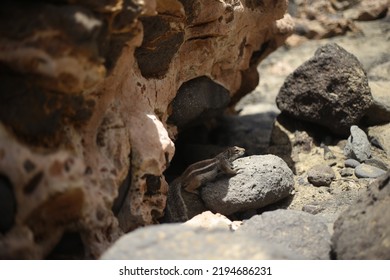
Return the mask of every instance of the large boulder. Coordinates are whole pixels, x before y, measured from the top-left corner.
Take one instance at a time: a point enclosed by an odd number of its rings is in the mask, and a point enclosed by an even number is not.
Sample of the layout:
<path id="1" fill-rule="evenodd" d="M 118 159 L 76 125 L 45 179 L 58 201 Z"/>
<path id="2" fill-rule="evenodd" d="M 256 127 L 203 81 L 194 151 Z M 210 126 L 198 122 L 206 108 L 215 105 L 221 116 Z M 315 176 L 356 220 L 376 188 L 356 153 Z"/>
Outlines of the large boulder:
<path id="1" fill-rule="evenodd" d="M 230 178 L 226 176 L 216 181 L 207 183 L 202 189 L 201 196 L 207 208 L 219 213 L 226 215 L 249 210 L 257 209 L 269 205 L 289 196 L 292 192 L 294 187 L 294 180 L 292 171 L 282 159 L 274 155 L 255 155 L 249 157 L 241 158 L 234 161 L 235 168 L 238 170 L 238 174 Z"/>
<path id="2" fill-rule="evenodd" d="M 332 43 L 321 47 L 316 51 L 313 57 L 296 69 L 293 73 L 289 75 L 281 88 L 276 100 L 277 105 L 281 111 L 286 113 L 298 119 L 315 123 L 328 128 L 334 133 L 344 135 L 348 135 L 350 126 L 358 124 L 360 120 L 365 114 L 373 102 L 366 74 L 361 64 L 355 56 L 336 44 Z"/>

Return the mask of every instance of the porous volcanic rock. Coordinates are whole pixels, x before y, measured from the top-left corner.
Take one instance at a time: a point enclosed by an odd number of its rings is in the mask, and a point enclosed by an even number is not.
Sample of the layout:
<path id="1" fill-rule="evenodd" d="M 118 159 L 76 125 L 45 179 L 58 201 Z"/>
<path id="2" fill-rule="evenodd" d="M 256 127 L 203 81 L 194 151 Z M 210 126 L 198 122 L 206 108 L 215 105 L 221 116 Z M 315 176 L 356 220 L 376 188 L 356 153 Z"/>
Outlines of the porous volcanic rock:
<path id="1" fill-rule="evenodd" d="M 60 241 L 65 231 L 79 234 L 87 258 L 96 258 L 124 232 L 156 222 L 162 215 L 165 207 L 168 185 L 163 174 L 175 152 L 173 140 L 178 134 L 177 126 L 185 122 L 179 118 L 168 124 L 167 120 L 176 110 L 175 96 L 189 85 L 198 84 L 201 77 L 207 77 L 207 84 L 222 88 L 223 104 L 217 99 L 218 110 L 238 100 L 258 84 L 257 64 L 284 42 L 293 29 L 291 18 L 286 14 L 287 0 L 239 1 L 120 0 L 98 1 L 75 0 L 71 1 L 41 1 L 34 3 L 23 1 L 6 1 L 0 10 L 0 156 L 0 173 L 11 186 L 15 202 L 2 213 L 1 253 L 3 258 L 45 258 Z M 202 114 L 209 104 L 200 103 L 195 118 Z"/>
<path id="2" fill-rule="evenodd" d="M 218 180 L 205 184 L 201 191 L 201 196 L 207 208 L 224 215 L 229 215 L 234 213 L 253 209 L 257 209 L 276 202 L 286 197 L 292 192 L 294 185 L 293 173 L 284 161 L 280 158 L 274 155 L 256 155 L 248 157 L 241 158 L 234 161 L 235 168 L 240 172 L 231 178 L 225 176 Z"/>
<path id="3" fill-rule="evenodd" d="M 361 64 L 356 57 L 335 43 L 331 43 L 318 48 L 313 57 L 296 69 L 293 73 L 289 75 L 281 88 L 276 100 L 277 105 L 280 110 L 296 118 L 318 124 L 326 127 L 336 134 L 344 135 L 348 135 L 350 126 L 359 123 L 359 122 L 373 102 L 366 74 Z"/>

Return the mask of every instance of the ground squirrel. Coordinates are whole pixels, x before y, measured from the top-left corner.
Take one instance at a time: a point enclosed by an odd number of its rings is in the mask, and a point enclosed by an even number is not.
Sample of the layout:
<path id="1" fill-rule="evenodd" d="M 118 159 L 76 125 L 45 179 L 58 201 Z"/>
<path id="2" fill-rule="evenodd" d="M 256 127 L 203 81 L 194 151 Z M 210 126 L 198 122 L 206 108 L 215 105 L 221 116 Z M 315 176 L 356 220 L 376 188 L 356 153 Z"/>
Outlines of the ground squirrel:
<path id="1" fill-rule="evenodd" d="M 245 149 L 235 146 L 227 149 L 213 158 L 200 161 L 189 166 L 181 176 L 176 179 L 170 184 L 167 197 L 167 206 L 164 220 L 168 222 L 183 222 L 188 220 L 187 209 L 181 193 L 182 189 L 188 192 L 198 194 L 198 189 L 204 184 L 215 179 L 220 174 L 235 175 L 238 173 L 234 169 L 232 163 L 234 160 L 244 155 Z"/>

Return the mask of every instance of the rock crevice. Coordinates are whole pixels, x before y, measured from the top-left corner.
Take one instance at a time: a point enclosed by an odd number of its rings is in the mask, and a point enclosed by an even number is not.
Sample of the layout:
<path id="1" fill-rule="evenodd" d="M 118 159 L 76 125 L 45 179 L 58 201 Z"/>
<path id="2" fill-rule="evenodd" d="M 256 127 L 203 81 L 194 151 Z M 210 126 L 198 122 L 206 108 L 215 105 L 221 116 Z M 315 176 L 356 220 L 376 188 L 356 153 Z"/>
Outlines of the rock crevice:
<path id="1" fill-rule="evenodd" d="M 56 5 L 49 1 L 32 4 L 20 1 L 7 2 L 0 12 L 0 82 L 0 172 L 12 185 L 17 210 L 11 226 L 8 225 L 0 239 L 2 258 L 45 258 L 66 232 L 79 232 L 88 257 L 97 257 L 124 231 L 129 231 L 139 226 L 155 223 L 163 213 L 168 185 L 163 174 L 174 154 L 174 140 L 178 132 L 176 124 L 166 124 L 171 113 L 171 105 L 183 83 L 205 76 L 213 82 L 223 87 L 229 95 L 224 105 L 233 103 L 256 86 L 258 79 L 251 79 L 258 63 L 281 44 L 292 31 L 291 18 L 284 16 L 288 1 L 261 1 L 262 5 L 254 5 L 254 1 L 239 1 L 171 0 L 83 1 L 79 0 Z M 115 208 L 118 215 L 113 215 L 112 208 L 116 199 Z M 68 205 L 62 210 L 57 208 L 64 204 Z M 198 112 L 204 112 L 201 103 Z"/>

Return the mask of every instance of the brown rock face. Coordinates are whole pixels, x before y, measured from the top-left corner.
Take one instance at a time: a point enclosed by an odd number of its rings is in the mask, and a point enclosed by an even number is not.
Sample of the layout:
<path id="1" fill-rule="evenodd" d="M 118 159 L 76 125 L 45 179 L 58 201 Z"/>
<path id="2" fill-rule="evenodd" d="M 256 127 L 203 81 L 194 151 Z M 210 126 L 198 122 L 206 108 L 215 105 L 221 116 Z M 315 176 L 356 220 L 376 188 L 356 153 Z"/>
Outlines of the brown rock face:
<path id="1" fill-rule="evenodd" d="M 71 1 L 41 1 L 38 5 L 15 1 L 2 4 L 0 14 L 0 174 L 2 179 L 0 193 L 6 193 L 11 202 L 10 207 L 0 209 L 6 219 L 2 220 L 0 236 L 0 258 L 45 258 L 67 232 L 79 233 L 88 257 L 98 257 L 121 233 L 143 225 L 153 224 L 163 214 L 168 186 L 163 174 L 174 153 L 174 142 L 178 126 L 205 116 L 205 111 L 220 110 L 235 102 L 256 86 L 258 81 L 257 64 L 285 41 L 293 28 L 290 16 L 284 16 L 287 6 L 287 0 L 244 1 L 234 0 L 217 1 L 213 0 L 124 0 L 96 1 L 75 0 Z M 183 120 L 177 112 L 191 106 L 174 101 L 177 94 L 190 85 L 196 88 L 198 81 L 221 88 L 224 102 L 211 98 L 210 92 L 205 95 L 212 104 L 200 102 L 191 118 Z M 176 119 L 167 123 L 168 118 L 176 111 Z"/>

